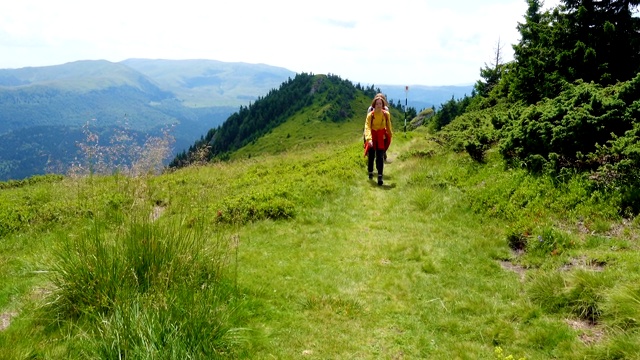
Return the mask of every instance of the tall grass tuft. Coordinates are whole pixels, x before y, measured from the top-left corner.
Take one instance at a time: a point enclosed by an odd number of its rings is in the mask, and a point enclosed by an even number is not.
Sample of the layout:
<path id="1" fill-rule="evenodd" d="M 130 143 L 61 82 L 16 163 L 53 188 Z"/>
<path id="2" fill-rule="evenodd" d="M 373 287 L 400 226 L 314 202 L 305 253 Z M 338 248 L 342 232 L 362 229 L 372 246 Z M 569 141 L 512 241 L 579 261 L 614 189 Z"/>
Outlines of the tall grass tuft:
<path id="1" fill-rule="evenodd" d="M 540 306 L 547 311 L 553 313 L 561 313 L 567 306 L 568 302 L 565 293 L 566 282 L 561 273 L 555 272 L 549 272 L 539 271 L 528 275 L 530 278 L 526 289 L 526 293 L 532 301 Z"/>
<path id="2" fill-rule="evenodd" d="M 169 359 L 183 359 L 196 358 L 209 359 L 234 357 L 242 353 L 248 339 L 249 331 L 232 325 L 240 320 L 239 311 L 241 301 L 234 297 L 232 287 L 227 283 L 221 283 L 217 286 L 201 289 L 197 291 L 183 284 L 179 284 L 175 287 L 161 294 L 139 295 L 127 302 L 121 302 L 116 305 L 110 315 L 101 315 L 95 318 L 97 329 L 92 337 L 90 349 L 95 357 L 102 358 Z"/>
<path id="3" fill-rule="evenodd" d="M 99 352 L 95 356 L 107 358 L 206 358 L 231 354 L 242 348 L 237 345 L 245 341 L 244 332 L 237 325 L 241 320 L 241 301 L 230 275 L 226 273 L 229 246 L 218 240 L 210 242 L 203 231 L 192 228 L 186 230 L 178 224 L 165 224 L 161 222 L 133 221 L 110 238 L 100 224 L 96 223 L 80 237 L 62 236 L 61 245 L 55 253 L 52 280 L 55 287 L 44 310 L 54 324 L 62 325 L 69 323 L 90 324 L 88 349 Z"/>
<path id="4" fill-rule="evenodd" d="M 604 292 L 611 283 L 602 272 L 578 270 L 573 275 L 570 288 L 568 294 L 569 307 L 572 313 L 582 319 L 594 323 L 598 322 L 602 314 L 602 304 L 604 300 Z"/>
<path id="5" fill-rule="evenodd" d="M 602 306 L 604 315 L 603 317 L 611 327 L 618 329 L 625 330 L 638 329 L 640 326 L 640 287 L 637 285 L 625 285 L 612 290 Z"/>

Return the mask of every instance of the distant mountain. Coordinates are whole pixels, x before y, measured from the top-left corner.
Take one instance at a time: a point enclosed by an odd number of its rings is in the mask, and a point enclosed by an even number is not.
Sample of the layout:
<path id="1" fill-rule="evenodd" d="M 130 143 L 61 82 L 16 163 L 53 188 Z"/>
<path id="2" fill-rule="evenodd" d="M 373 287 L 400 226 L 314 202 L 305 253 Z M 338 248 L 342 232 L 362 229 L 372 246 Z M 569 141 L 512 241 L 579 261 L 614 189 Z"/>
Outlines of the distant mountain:
<path id="1" fill-rule="evenodd" d="M 238 107 L 265 95 L 267 91 L 276 88 L 290 77 L 294 77 L 295 73 L 287 69 L 261 64 L 232 63 L 210 60 L 164 60 L 131 59 L 121 62 L 124 64 L 155 80 L 163 89 L 172 92 L 186 106 L 190 107 L 229 106 Z"/>
<path id="2" fill-rule="evenodd" d="M 76 144 L 82 126 L 89 122 L 97 133 L 107 133 L 115 127 L 125 128 L 140 138 L 142 134 L 154 136 L 170 126 L 175 140 L 175 152 L 181 151 L 212 128 L 222 123 L 241 105 L 247 105 L 293 76 L 294 72 L 282 68 L 259 64 L 230 63 L 208 60 L 164 60 L 130 59 L 119 63 L 101 60 L 93 61 L 80 61 L 54 66 L 13 69 L 0 69 L 0 181 L 23 178 L 44 173 L 48 162 L 67 164 L 78 154 Z"/>

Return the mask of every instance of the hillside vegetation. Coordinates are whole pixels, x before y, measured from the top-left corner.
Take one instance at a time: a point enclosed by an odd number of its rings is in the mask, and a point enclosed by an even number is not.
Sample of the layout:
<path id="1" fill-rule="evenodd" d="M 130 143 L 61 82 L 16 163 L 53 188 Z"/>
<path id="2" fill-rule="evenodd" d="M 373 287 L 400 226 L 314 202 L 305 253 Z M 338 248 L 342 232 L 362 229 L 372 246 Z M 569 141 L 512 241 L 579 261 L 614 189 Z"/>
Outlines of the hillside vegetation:
<path id="1" fill-rule="evenodd" d="M 588 195 L 586 184 L 576 180 L 559 186 L 549 176 L 533 177 L 523 169 L 504 171 L 498 152 L 488 151 L 485 165 L 442 147 L 439 138 L 421 130 L 395 135 L 384 188 L 366 180 L 361 141 L 357 133 L 351 141 L 339 141 L 273 155 L 255 155 L 248 159 L 190 167 L 155 177 L 92 176 L 35 178 L 0 190 L 2 217 L 0 313 L 4 323 L 0 339 L 3 358 L 250 358 L 254 359 L 339 358 L 494 358 L 496 352 L 534 359 L 621 358 L 632 358 L 640 353 L 638 338 L 638 223 L 621 217 L 607 199 Z M 338 133 L 329 123 L 326 130 Z"/>
<path id="2" fill-rule="evenodd" d="M 635 2 L 562 2 L 562 7 L 541 14 L 539 1 L 531 0 L 514 62 L 485 68 L 472 96 L 443 104 L 423 125 L 403 133 L 397 125 L 386 166 L 384 187 L 367 179 L 362 144 L 363 113 L 375 91 L 333 76 L 300 74 L 212 130 L 160 175 L 157 171 L 167 143 L 160 141 L 135 151 L 144 155 L 129 167 L 98 161 L 88 137 L 84 161 L 69 176 L 42 176 L 0 184 L 0 357 L 9 359 L 128 358 L 177 359 L 245 358 L 250 359 L 640 359 L 640 281 L 638 169 L 638 62 L 619 64 L 613 56 L 593 67 L 589 54 L 617 50 L 603 45 L 598 31 L 587 37 L 579 29 L 601 29 L 630 47 L 633 58 L 639 51 L 637 20 L 629 20 Z M 535 83 L 539 64 L 547 64 L 548 81 Z M 400 109 L 392 108 L 392 121 L 399 126 Z"/>

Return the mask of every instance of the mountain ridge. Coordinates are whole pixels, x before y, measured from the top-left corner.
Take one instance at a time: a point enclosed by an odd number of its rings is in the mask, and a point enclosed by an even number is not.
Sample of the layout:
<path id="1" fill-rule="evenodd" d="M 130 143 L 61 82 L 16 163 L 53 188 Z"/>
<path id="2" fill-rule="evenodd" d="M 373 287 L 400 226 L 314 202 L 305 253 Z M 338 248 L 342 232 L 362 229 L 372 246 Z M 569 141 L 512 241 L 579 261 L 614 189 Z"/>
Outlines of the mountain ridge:
<path id="1" fill-rule="evenodd" d="M 134 133 L 157 136 L 170 127 L 175 140 L 174 155 L 186 149 L 189 145 L 226 121 L 240 107 L 250 105 L 297 74 L 286 69 L 265 64 L 231 63 L 205 59 L 176 60 L 132 58 L 116 63 L 105 60 L 82 60 L 58 65 L 12 69 L 0 69 L 0 181 L 19 179 L 46 173 L 48 160 L 68 165 L 77 155 L 77 134 L 89 123 L 97 133 L 108 133 L 118 126 Z M 408 105 L 417 108 L 437 106 L 437 100 L 420 102 L 419 87 L 411 86 Z M 405 87 L 388 85 L 380 89 L 399 103 Z M 44 141 L 51 134 L 67 137 L 56 141 L 57 145 Z M 443 98 L 449 99 L 456 93 L 448 88 Z"/>

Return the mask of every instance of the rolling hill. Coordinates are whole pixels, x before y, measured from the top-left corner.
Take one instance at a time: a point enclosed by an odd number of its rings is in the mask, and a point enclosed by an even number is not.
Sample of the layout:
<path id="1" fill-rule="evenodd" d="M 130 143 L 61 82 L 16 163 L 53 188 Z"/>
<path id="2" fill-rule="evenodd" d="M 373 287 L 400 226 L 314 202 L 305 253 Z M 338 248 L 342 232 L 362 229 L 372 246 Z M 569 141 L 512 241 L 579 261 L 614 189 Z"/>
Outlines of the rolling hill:
<path id="1" fill-rule="evenodd" d="M 116 128 L 124 129 L 139 138 L 158 135 L 169 127 L 175 140 L 175 152 L 183 149 L 210 129 L 222 123 L 238 106 L 247 104 L 276 87 L 295 73 L 285 69 L 264 65 L 236 64 L 205 60 L 154 60 L 132 59 L 117 63 L 101 60 L 75 62 L 53 66 L 16 69 L 0 69 L 0 180 L 19 179 L 47 172 L 48 163 L 69 164 L 77 155 L 76 142 L 81 139 L 82 127 L 88 124 L 95 132 L 105 134 Z"/>
<path id="2" fill-rule="evenodd" d="M 129 59 L 117 63 L 101 60 L 87 60 L 52 66 L 15 69 L 0 69 L 0 181 L 17 180 L 49 172 L 63 172 L 78 155 L 77 142 L 83 139 L 83 126 L 87 126 L 106 143 L 115 129 L 128 132 L 135 138 L 142 139 L 151 136 L 160 136 L 168 128 L 175 139 L 173 153 L 178 154 L 222 124 L 240 107 L 247 107 L 297 74 L 286 69 L 262 64 L 230 63 L 211 60 L 196 60 Z M 471 87 L 435 87 L 411 86 L 408 105 L 419 109 L 438 105 L 454 97 L 458 98 L 471 92 Z M 389 100 L 404 103 L 404 86 L 384 85 L 378 89 L 388 94 Z M 343 116 L 329 112 L 326 116 Z"/>

